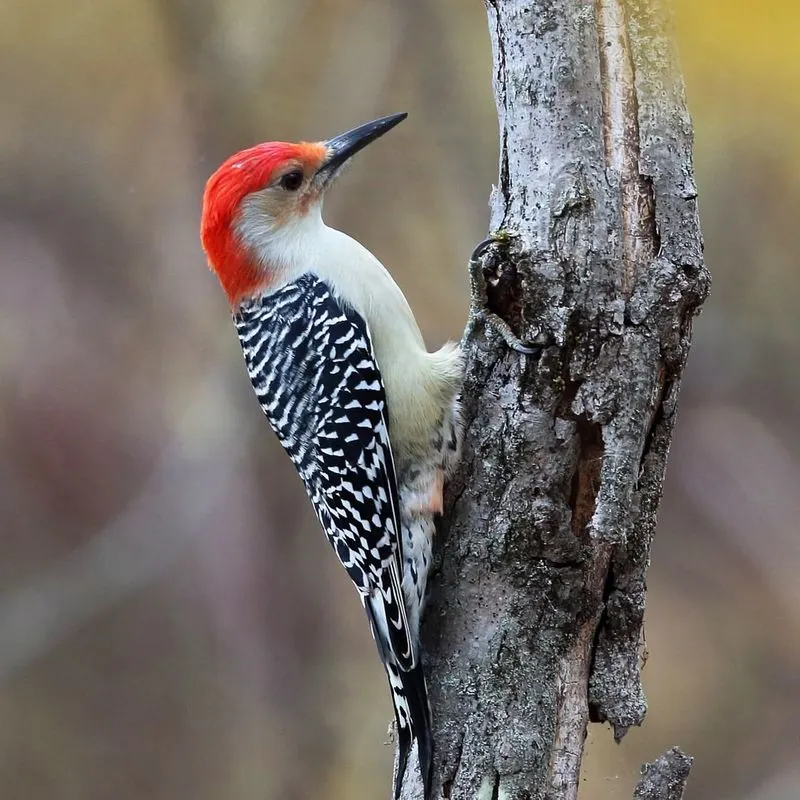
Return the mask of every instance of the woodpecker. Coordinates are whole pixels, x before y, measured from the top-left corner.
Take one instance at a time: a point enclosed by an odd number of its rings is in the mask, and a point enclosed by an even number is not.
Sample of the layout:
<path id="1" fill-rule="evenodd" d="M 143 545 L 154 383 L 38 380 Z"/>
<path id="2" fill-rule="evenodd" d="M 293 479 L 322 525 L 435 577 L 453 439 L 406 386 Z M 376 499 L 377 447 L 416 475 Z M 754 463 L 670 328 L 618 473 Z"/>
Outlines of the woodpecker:
<path id="1" fill-rule="evenodd" d="M 210 265 L 227 295 L 252 385 L 263 412 L 298 471 L 327 539 L 358 591 L 389 682 L 396 720 L 399 752 L 393 795 L 398 798 L 411 746 L 416 739 L 426 799 L 430 796 L 433 746 L 429 702 L 420 657 L 419 633 L 437 514 L 442 512 L 444 483 L 458 460 L 462 437 L 458 397 L 463 369 L 461 350 L 453 342 L 429 353 L 405 295 L 379 260 L 356 240 L 322 222 L 324 195 L 352 156 L 406 118 L 403 112 L 378 119 L 320 142 L 267 142 L 233 154 L 208 178 L 203 200 L 201 240 Z"/>

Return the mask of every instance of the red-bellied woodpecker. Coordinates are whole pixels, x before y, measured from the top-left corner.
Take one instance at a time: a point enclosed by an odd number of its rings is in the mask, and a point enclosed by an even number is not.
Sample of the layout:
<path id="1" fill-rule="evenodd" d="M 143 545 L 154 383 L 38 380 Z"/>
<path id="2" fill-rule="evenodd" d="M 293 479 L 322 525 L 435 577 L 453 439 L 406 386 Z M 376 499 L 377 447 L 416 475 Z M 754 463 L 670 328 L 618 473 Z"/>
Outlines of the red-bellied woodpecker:
<path id="1" fill-rule="evenodd" d="M 401 290 L 381 263 L 358 242 L 322 222 L 322 198 L 341 168 L 355 153 L 403 120 L 405 113 L 382 118 L 325 141 L 314 143 L 268 142 L 237 153 L 225 161 L 206 183 L 200 236 L 210 264 L 228 295 L 253 388 L 264 412 L 299 473 L 328 540 L 358 590 L 390 684 L 400 747 L 394 796 L 398 797 L 410 748 L 416 738 L 426 797 L 430 795 L 432 746 L 428 697 L 419 653 L 419 628 L 431 555 L 435 518 L 442 510 L 443 484 L 458 458 L 461 439 L 458 399 L 463 366 L 459 348 L 450 342 L 434 353 L 428 352 L 412 312 Z"/>

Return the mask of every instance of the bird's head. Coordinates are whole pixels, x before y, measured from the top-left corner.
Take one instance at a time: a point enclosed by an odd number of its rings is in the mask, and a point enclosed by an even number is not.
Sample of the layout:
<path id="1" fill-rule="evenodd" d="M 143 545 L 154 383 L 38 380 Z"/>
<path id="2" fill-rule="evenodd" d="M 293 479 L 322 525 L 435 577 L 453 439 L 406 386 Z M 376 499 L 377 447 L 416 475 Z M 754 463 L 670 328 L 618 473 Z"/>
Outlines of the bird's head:
<path id="1" fill-rule="evenodd" d="M 204 193 L 201 226 L 201 241 L 211 269 L 216 273 L 233 306 L 268 286 L 275 272 L 286 266 L 282 261 L 302 252 L 302 239 L 310 224 L 319 224 L 321 203 L 325 191 L 353 155 L 403 120 L 407 115 L 402 113 L 381 118 L 324 141 L 309 143 L 265 142 L 232 155 L 209 178 Z"/>

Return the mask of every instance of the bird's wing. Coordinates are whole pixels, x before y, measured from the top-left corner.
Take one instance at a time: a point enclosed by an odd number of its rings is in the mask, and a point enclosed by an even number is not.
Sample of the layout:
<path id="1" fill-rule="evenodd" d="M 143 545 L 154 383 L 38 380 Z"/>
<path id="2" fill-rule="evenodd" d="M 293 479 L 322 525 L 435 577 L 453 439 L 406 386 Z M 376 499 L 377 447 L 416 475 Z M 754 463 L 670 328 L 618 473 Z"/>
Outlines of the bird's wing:
<path id="1" fill-rule="evenodd" d="M 410 670 L 417 664 L 402 592 L 402 549 L 398 491 L 389 433 L 385 391 L 366 322 L 359 314 L 338 299 L 326 283 L 308 274 L 242 309 L 234 317 L 253 386 L 265 413 L 304 482 L 317 516 L 336 554 L 364 598 L 379 609 L 376 634 L 384 636 L 401 670 Z"/>

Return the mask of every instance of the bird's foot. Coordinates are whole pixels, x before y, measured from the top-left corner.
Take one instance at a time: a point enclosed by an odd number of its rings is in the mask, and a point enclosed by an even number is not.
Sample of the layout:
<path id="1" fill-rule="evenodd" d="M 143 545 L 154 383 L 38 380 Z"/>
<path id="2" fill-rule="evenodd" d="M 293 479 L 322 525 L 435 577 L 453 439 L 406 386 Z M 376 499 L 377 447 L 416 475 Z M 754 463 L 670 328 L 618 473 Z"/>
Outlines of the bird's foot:
<path id="1" fill-rule="evenodd" d="M 470 307 L 471 315 L 470 324 L 481 321 L 499 335 L 510 349 L 525 355 L 540 355 L 546 340 L 525 343 L 515 334 L 508 323 L 500 316 L 488 308 L 487 284 L 483 269 L 483 261 L 482 257 L 491 245 L 505 245 L 510 237 L 507 233 L 500 235 L 493 235 L 483 240 L 474 248 L 469 261 L 471 300 Z"/>

